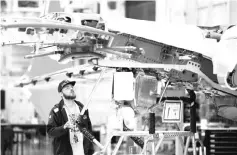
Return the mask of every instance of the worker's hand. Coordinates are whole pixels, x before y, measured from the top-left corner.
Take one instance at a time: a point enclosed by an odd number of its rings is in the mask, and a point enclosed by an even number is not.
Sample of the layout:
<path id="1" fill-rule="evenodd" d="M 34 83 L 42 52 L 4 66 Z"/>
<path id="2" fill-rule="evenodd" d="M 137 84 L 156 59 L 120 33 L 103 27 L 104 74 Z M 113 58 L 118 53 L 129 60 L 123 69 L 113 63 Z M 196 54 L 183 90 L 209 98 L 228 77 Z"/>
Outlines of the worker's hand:
<path id="1" fill-rule="evenodd" d="M 79 115 L 76 122 L 78 126 L 83 127 L 85 126 L 84 122 L 83 117 L 82 115 Z"/>
<path id="2" fill-rule="evenodd" d="M 83 123 L 83 116 L 81 115 L 79 115 L 77 119 L 77 123 L 79 124 Z"/>
<path id="3" fill-rule="evenodd" d="M 68 123 L 67 121 L 63 127 L 65 129 L 73 129 L 74 125 L 72 124 L 68 121 Z"/>

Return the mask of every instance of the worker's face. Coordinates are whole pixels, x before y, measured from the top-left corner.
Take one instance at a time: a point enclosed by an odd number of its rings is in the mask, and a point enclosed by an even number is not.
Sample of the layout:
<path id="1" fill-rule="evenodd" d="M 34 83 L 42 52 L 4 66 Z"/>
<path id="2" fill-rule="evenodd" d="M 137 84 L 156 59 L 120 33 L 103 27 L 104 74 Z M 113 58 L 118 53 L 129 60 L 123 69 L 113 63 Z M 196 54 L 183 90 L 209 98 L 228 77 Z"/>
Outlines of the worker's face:
<path id="1" fill-rule="evenodd" d="M 76 94 L 75 93 L 72 85 L 70 84 L 66 85 L 62 90 L 62 94 L 65 99 L 70 100 L 74 100 L 76 98 Z"/>

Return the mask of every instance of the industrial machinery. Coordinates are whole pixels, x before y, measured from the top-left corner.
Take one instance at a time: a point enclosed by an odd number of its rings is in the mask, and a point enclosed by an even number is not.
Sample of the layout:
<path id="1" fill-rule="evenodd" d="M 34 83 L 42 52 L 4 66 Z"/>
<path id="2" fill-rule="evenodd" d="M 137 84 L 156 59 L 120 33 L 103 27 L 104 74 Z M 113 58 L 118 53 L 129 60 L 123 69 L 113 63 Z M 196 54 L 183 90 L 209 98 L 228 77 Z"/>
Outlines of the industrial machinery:
<path id="1" fill-rule="evenodd" d="M 124 123 L 124 131 L 113 133 L 112 136 L 117 135 L 122 136 L 114 152 L 115 155 L 124 137 L 129 135 L 143 149 L 141 153 L 146 154 L 146 147 L 151 141 L 153 154 L 158 151 L 160 145 L 163 139 L 167 137 L 183 137 L 188 137 L 184 154 L 187 154 L 190 137 L 193 145 L 193 154 L 196 154 L 196 147 L 195 136 L 198 120 L 195 118 L 199 115 L 199 124 L 206 118 L 195 111 L 206 106 L 214 105 L 216 110 L 215 114 L 228 120 L 232 121 L 231 127 L 236 126 L 237 116 L 237 109 L 236 105 L 237 91 L 237 77 L 236 73 L 237 65 L 236 57 L 237 43 L 237 25 L 206 27 L 186 25 L 175 25 L 130 19 L 116 19 L 107 23 L 99 15 L 93 14 L 81 14 L 51 13 L 39 18 L 16 18 L 6 19 L 2 18 L 0 24 L 3 36 L 2 46 L 13 45 L 31 46 L 35 49 L 31 54 L 24 57 L 27 59 L 48 56 L 59 63 L 66 63 L 77 60 L 86 60 L 86 64 L 43 75 L 38 76 L 27 81 L 18 83 L 16 86 L 21 87 L 41 82 L 54 80 L 54 77 L 60 74 L 66 74 L 70 77 L 86 76 L 92 73 L 100 73 L 101 75 L 95 85 L 95 89 L 104 74 L 109 70 L 115 73 L 124 72 L 129 72 L 135 80 L 135 95 L 133 100 L 121 99 L 124 102 L 114 99 L 118 106 L 123 107 L 125 102 L 134 110 L 137 115 L 150 114 L 150 121 L 149 132 L 139 132 L 131 131 Z M 169 117 L 179 116 L 178 123 L 182 122 L 183 126 L 179 126 L 179 131 L 164 132 L 155 130 L 155 118 L 156 108 L 161 107 L 167 110 L 164 104 L 173 108 L 173 116 L 162 115 L 165 123 L 164 117 L 167 117 L 169 123 Z M 102 150 L 100 153 L 104 153 L 107 146 L 103 146 L 89 133 L 82 128 L 83 133 L 91 140 L 97 144 Z M 23 35 L 25 39 L 18 38 L 8 35 L 10 32 L 15 32 Z M 173 105 L 179 106 L 178 111 L 185 115 L 177 115 L 174 112 L 178 108 Z M 190 130 L 185 131 L 185 122 L 190 124 Z M 149 136 L 144 141 L 136 136 Z M 84 109 L 88 107 L 93 90 Z M 221 101 L 222 98 L 226 98 L 226 101 Z M 210 116 L 209 125 L 212 123 Z M 226 120 L 223 124 L 227 126 Z"/>

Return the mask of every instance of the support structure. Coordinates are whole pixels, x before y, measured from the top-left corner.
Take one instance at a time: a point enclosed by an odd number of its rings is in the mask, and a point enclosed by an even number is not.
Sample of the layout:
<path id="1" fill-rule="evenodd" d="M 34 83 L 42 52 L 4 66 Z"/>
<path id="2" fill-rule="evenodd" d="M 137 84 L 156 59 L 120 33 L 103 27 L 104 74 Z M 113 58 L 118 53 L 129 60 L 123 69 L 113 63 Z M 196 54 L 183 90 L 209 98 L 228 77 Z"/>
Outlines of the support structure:
<path id="1" fill-rule="evenodd" d="M 139 154 L 144 155 L 148 154 L 147 153 L 146 149 L 149 143 L 150 143 L 153 145 L 153 149 L 152 154 L 156 154 L 163 140 L 167 138 L 176 137 L 188 137 L 193 136 L 193 133 L 192 133 L 188 131 L 155 131 L 155 133 L 153 134 L 149 134 L 149 131 L 115 131 L 111 133 L 107 142 L 104 147 L 101 151 L 94 153 L 97 154 L 104 154 L 109 145 L 111 141 L 112 137 L 116 136 L 120 136 L 119 140 L 113 151 L 112 155 L 116 155 L 121 145 L 123 140 L 126 136 L 133 137 L 144 137 L 145 141 L 144 142 L 144 146 L 141 153 Z M 155 141 L 156 143 L 158 140 L 158 142 L 155 146 Z"/>
<path id="2" fill-rule="evenodd" d="M 153 155 L 157 154 L 158 151 L 164 139 L 173 137 L 177 137 L 180 141 L 182 144 L 183 142 L 183 138 L 181 137 L 187 137 L 186 143 L 185 145 L 183 144 L 182 146 L 184 151 L 183 154 L 186 155 L 188 154 L 188 149 L 191 141 L 193 149 L 193 155 L 197 155 L 196 148 L 196 142 L 195 138 L 196 128 L 196 105 L 195 101 L 196 99 L 196 95 L 194 91 L 192 90 L 187 90 L 190 96 L 189 102 L 190 100 L 191 104 L 190 113 L 191 118 L 190 125 L 190 131 L 156 131 L 155 128 L 155 113 L 150 112 L 150 122 L 149 131 L 130 131 L 125 125 L 125 131 L 116 131 L 112 132 L 106 144 L 103 149 L 95 154 L 104 154 L 106 151 L 107 147 L 108 147 L 113 136 L 120 136 L 119 140 L 115 148 L 112 153 L 112 155 L 116 155 L 122 143 L 123 139 L 127 136 L 131 137 L 129 138 L 135 137 L 135 141 L 134 142 L 140 146 L 142 148 L 141 155 L 147 155 L 147 146 L 150 145 L 152 146 L 152 150 L 151 154 Z M 159 101 L 159 103 L 162 101 L 163 95 L 162 95 Z M 149 110 L 153 109 L 152 110 L 157 106 L 152 106 L 154 107 Z M 143 143 L 142 138 L 144 138 L 144 142 Z M 166 88 L 168 85 L 167 83 Z M 136 139 L 139 138 L 139 140 Z M 165 88 L 164 91 L 166 90 Z"/>
<path id="3" fill-rule="evenodd" d="M 152 155 L 155 155 L 159 149 L 161 144 L 165 138 L 176 137 L 178 137 L 181 142 L 182 137 L 187 137 L 187 139 L 184 151 L 184 155 L 187 155 L 189 145 L 191 140 L 193 148 L 193 155 L 196 155 L 196 143 L 195 139 L 196 127 L 196 105 L 195 101 L 196 99 L 196 95 L 194 91 L 189 89 L 187 90 L 190 96 L 191 103 L 190 114 L 191 118 L 190 125 L 190 131 L 156 131 L 155 128 L 155 113 L 151 111 L 156 107 L 156 105 L 149 108 L 150 115 L 150 122 L 149 131 L 129 131 L 127 128 L 126 131 L 118 131 L 112 132 L 105 146 L 104 146 L 97 141 L 93 135 L 86 130 L 86 128 L 80 128 L 81 132 L 91 141 L 95 143 L 101 150 L 101 151 L 95 153 L 94 155 L 99 154 L 104 154 L 106 151 L 107 147 L 108 147 L 113 136 L 120 136 L 120 138 L 114 150 L 113 151 L 112 155 L 116 155 L 123 140 L 126 136 L 133 137 L 135 141 L 142 149 L 141 155 L 146 155 L 147 153 L 147 147 L 149 143 L 151 143 L 152 149 Z M 102 71 L 99 78 L 96 83 L 89 97 L 88 101 L 82 110 L 81 116 L 82 115 L 83 115 L 89 104 L 91 100 L 93 92 L 94 92 L 105 70 L 102 70 Z M 168 85 L 168 83 L 167 83 L 163 92 L 159 100 L 158 105 L 161 102 L 164 94 Z M 144 137 L 144 143 L 141 138 L 137 139 L 138 135 Z"/>

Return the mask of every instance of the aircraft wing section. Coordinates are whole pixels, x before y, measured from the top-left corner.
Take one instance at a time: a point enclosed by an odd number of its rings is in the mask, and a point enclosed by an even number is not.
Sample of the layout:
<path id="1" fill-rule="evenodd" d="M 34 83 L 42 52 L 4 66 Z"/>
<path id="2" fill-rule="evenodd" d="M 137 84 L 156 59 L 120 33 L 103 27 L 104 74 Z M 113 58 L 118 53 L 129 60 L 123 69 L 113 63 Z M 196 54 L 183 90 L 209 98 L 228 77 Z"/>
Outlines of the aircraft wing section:
<path id="1" fill-rule="evenodd" d="M 208 59 L 212 62 L 213 66 L 212 74 L 218 78 L 219 84 L 225 85 L 227 87 L 232 90 L 236 90 L 237 88 L 234 83 L 236 83 L 234 72 L 237 67 L 237 63 L 236 59 L 237 55 L 237 29 L 235 25 L 233 25 L 228 28 L 220 34 L 221 38 L 220 37 L 219 43 L 216 39 L 212 39 L 207 37 L 208 31 L 193 25 L 177 24 L 160 23 L 151 21 L 147 21 L 124 18 L 119 18 L 121 19 L 116 19 L 116 22 L 111 20 L 108 25 L 109 29 L 112 29 L 119 33 L 117 34 L 126 34 L 127 38 L 136 43 L 139 38 L 143 38 L 152 41 L 179 48 L 184 49 L 184 51 L 189 51 L 197 54 L 198 53 L 202 54 L 203 57 Z M 229 85 L 227 81 L 228 78 L 233 78 L 229 81 L 233 81 Z M 203 65 L 202 69 L 206 67 Z M 129 34 L 131 36 L 129 39 Z M 228 86 L 233 85 L 235 86 Z"/>
<path id="2" fill-rule="evenodd" d="M 56 21 L 42 20 L 38 20 L 40 21 L 29 21 L 31 22 L 25 21 L 5 22 L 1 22 L 0 25 L 0 27 L 5 28 L 17 28 L 21 27 L 23 28 L 27 27 L 42 28 L 44 27 L 49 28 L 57 28 L 64 29 L 79 30 L 84 32 L 88 32 L 97 34 L 104 35 L 114 36 L 114 34 L 109 32 L 108 32 L 98 29 L 87 26 L 81 25 L 77 25 L 69 23 L 65 23 Z"/>
<path id="3" fill-rule="evenodd" d="M 140 20 L 124 18 L 118 18 L 120 19 L 116 19 L 109 21 L 108 22 L 108 27 L 113 30 L 118 31 L 121 33 L 125 33 L 137 36 L 137 37 L 141 37 L 158 42 L 177 47 L 197 52 L 205 55 L 209 57 L 213 56 L 213 51 L 212 46 L 209 45 L 211 44 L 215 44 L 217 43 L 210 39 L 205 39 L 204 36 L 202 29 L 194 25 L 178 24 L 159 23 L 157 22 Z"/>

